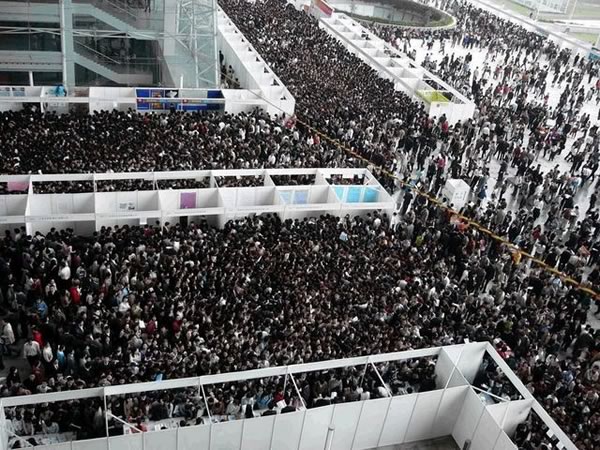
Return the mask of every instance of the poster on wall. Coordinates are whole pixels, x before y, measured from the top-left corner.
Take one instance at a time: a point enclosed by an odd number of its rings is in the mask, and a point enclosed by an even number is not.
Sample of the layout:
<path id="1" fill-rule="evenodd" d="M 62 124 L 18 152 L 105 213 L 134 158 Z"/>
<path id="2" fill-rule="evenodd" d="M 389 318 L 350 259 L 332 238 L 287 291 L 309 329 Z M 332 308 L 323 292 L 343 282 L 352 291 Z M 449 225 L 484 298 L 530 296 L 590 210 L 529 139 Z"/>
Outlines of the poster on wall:
<path id="1" fill-rule="evenodd" d="M 131 202 L 119 202 L 118 205 L 118 209 L 121 211 L 133 211 L 136 209 L 134 203 L 130 201 Z"/>
<path id="2" fill-rule="evenodd" d="M 379 189 L 377 188 L 366 188 L 365 190 L 363 202 L 370 203 L 377 202 L 378 200 L 379 193 Z"/>
<path id="3" fill-rule="evenodd" d="M 29 182 L 27 181 L 10 181 L 8 182 L 7 183 L 7 191 L 10 192 L 24 192 L 28 191 L 29 186 Z"/>
<path id="4" fill-rule="evenodd" d="M 196 207 L 196 192 L 181 192 L 180 195 L 180 209 L 191 209 Z"/>
<path id="5" fill-rule="evenodd" d="M 294 196 L 294 203 L 297 204 L 306 204 L 308 201 L 308 191 L 303 190 L 301 191 L 295 191 Z"/>
<path id="6" fill-rule="evenodd" d="M 146 89 L 136 89 L 136 102 L 138 111 L 166 111 L 177 107 L 177 102 L 172 100 L 179 98 L 179 93 L 177 89 L 170 89 L 148 88 Z"/>
<path id="7" fill-rule="evenodd" d="M 136 105 L 138 111 L 158 112 L 179 111 L 191 112 L 194 111 L 215 111 L 224 109 L 224 102 L 210 102 L 211 99 L 223 99 L 224 97 L 221 90 L 216 89 L 200 90 L 187 90 L 186 97 L 191 92 L 200 98 L 181 98 L 182 96 L 179 89 L 136 88 Z"/>
<path id="8" fill-rule="evenodd" d="M 349 187 L 348 190 L 347 199 L 346 203 L 356 203 L 360 202 L 361 193 L 363 188 L 359 187 Z"/>

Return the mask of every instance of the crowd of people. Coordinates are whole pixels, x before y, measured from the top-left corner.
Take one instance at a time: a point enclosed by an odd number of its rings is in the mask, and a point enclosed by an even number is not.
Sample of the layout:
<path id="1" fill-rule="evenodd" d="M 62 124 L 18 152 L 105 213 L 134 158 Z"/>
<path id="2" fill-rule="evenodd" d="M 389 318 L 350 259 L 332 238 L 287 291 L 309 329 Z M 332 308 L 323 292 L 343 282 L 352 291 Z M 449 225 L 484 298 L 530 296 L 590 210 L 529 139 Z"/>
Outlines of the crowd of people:
<path id="1" fill-rule="evenodd" d="M 3 302 L 8 311 L 2 330 L 10 326 L 13 341 L 26 338 L 24 353 L 32 368 L 31 376 L 21 382 L 18 373 L 8 377 L 2 389 L 2 396 L 184 377 L 440 345 L 498 338 L 511 350 L 506 360 L 566 430 L 579 429 L 574 438 L 584 448 L 592 448 L 598 437 L 592 432 L 599 419 L 597 386 L 600 364 L 597 356 L 600 334 L 585 325 L 588 298 L 584 294 L 563 284 L 558 276 L 516 262 L 509 251 L 476 230 L 459 231 L 447 213 L 426 202 L 412 209 L 399 221 L 375 213 L 363 218 L 339 218 L 328 216 L 310 220 L 281 222 L 276 216 L 232 221 L 222 231 L 201 223 L 184 226 L 107 228 L 88 238 L 63 231 L 41 236 L 7 236 L 1 247 Z M 382 370 L 386 384 L 395 394 L 432 388 L 431 366 L 415 364 L 406 370 Z M 349 376 L 340 386 L 315 396 L 311 376 L 299 381 L 307 407 L 327 404 L 333 394 L 351 398 L 366 391 L 374 398 L 384 395 L 385 386 L 369 384 L 359 392 Z M 242 405 L 240 397 L 224 398 L 215 389 L 215 410 Z M 59 420 L 61 407 L 44 424 L 58 423 L 60 431 L 72 430 L 71 415 Z M 97 404 L 81 403 L 88 413 L 79 415 L 77 421 L 96 418 Z M 143 411 L 130 417 L 135 425 L 143 415 Z M 189 413 L 197 420 L 200 402 Z"/>
<path id="2" fill-rule="evenodd" d="M 600 332 L 587 325 L 587 314 L 596 299 L 455 216 L 376 171 L 389 191 L 399 191 L 398 210 L 390 217 L 375 211 L 363 217 L 324 217 L 284 222 L 274 215 L 235 221 L 218 230 L 205 223 L 104 228 L 90 236 L 79 236 L 67 229 L 29 236 L 23 228 L 8 232 L 0 243 L 0 297 L 3 353 L 16 351 L 21 341 L 31 374 L 12 369 L 0 389 L 2 397 L 218 373 L 473 341 L 492 341 L 502 356 L 580 449 L 600 447 Z M 356 167 L 365 163 L 319 137 L 311 126 L 344 143 L 372 162 L 394 172 L 399 179 L 437 196 L 448 177 L 466 179 L 474 195 L 462 212 L 591 289 L 600 287 L 598 220 L 595 187 L 599 142 L 596 121 L 581 107 L 596 96 L 597 67 L 540 37 L 467 3 L 444 4 L 460 21 L 455 31 L 409 33 L 392 29 L 375 29 L 399 48 L 422 43 L 489 52 L 489 68 L 474 68 L 450 50 L 436 71 L 452 83 L 468 77 L 470 86 L 457 85 L 477 103 L 475 118 L 451 126 L 446 117 L 429 118 L 422 108 L 318 27 L 316 20 L 281 0 L 249 3 L 244 0 L 222 0 L 221 5 L 295 96 L 298 120 L 281 116 L 272 118 L 259 111 L 240 115 L 194 114 L 145 115 L 114 111 L 85 116 L 44 114 L 34 111 L 0 113 L 0 173 L 65 173 L 277 167 Z M 208 389 L 209 407 L 218 416 L 239 418 L 435 389 L 432 361 L 421 360 L 399 366 L 379 366 L 383 381 L 356 368 L 299 376 L 300 398 L 281 380 Z M 104 410 L 98 400 L 13 409 L 8 414 L 18 435 L 72 431 L 80 437 L 103 436 Z M 207 415 L 202 399 L 185 393 L 116 397 L 109 406 L 110 412 L 145 432 L 144 421 L 180 418 L 184 424 L 201 423 Z M 491 365 L 484 365 L 475 385 L 502 399 L 515 396 Z M 540 449 L 548 440 L 533 418 L 513 436 L 521 447 Z M 80 183 L 34 185 L 34 192 L 74 192 L 88 187 Z M 553 84 L 564 90 L 558 104 L 551 107 L 545 95 Z M 221 179 L 223 186 L 260 184 L 260 179 Z M 576 203 L 582 189 L 592 190 L 587 212 Z M 539 162 L 545 158 L 571 166 L 544 171 Z M 177 187 L 203 186 L 203 180 L 181 180 Z M 101 190 L 121 189 L 124 185 L 107 182 Z M 128 189 L 152 189 L 135 181 Z M 282 177 L 281 183 L 303 182 Z"/>
<path id="3" fill-rule="evenodd" d="M 0 144 L 6 155 L 0 162 L 0 173 L 7 174 L 38 173 L 74 173 L 256 168 L 271 167 L 334 167 L 347 161 L 347 157 L 339 150 L 326 143 L 314 140 L 311 135 L 287 127 L 283 116 L 273 118 L 258 110 L 244 115 L 179 113 L 166 115 L 143 115 L 132 111 L 124 112 L 114 110 L 98 112 L 88 115 L 41 113 L 37 111 L 7 111 L 0 113 Z"/>

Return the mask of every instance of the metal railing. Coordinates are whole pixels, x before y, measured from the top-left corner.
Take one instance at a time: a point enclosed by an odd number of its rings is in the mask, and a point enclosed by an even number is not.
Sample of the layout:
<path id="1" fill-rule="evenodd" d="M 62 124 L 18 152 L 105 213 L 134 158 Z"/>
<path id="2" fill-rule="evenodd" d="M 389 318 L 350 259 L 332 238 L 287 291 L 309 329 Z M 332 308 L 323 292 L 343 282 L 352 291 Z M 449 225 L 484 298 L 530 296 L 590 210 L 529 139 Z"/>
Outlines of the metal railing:
<path id="1" fill-rule="evenodd" d="M 119 65 L 123 64 L 119 61 L 110 57 L 79 41 L 75 40 L 74 43 L 76 51 L 81 54 L 93 60 L 98 63 L 110 68 L 113 65 Z"/>
<path id="2" fill-rule="evenodd" d="M 138 16 L 131 10 L 140 10 L 140 6 L 136 8 L 130 5 L 134 2 L 110 0 L 74 0 L 74 3 L 82 3 L 91 5 L 126 22 L 133 23 L 137 22 Z"/>

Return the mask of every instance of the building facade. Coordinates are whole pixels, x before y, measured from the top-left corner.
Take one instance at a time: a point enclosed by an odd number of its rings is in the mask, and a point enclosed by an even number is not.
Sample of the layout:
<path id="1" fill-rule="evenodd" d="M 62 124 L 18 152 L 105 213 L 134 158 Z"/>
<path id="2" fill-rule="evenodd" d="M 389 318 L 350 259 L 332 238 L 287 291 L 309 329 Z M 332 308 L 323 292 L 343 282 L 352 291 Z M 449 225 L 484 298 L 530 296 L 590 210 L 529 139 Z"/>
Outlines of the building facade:
<path id="1" fill-rule="evenodd" d="M 38 0 L 30 2 L 0 0 L 0 85 L 44 85 L 63 84 L 68 90 L 78 86 L 152 86 L 194 88 L 216 88 L 219 83 L 219 71 L 217 43 L 217 12 L 215 0 Z"/>

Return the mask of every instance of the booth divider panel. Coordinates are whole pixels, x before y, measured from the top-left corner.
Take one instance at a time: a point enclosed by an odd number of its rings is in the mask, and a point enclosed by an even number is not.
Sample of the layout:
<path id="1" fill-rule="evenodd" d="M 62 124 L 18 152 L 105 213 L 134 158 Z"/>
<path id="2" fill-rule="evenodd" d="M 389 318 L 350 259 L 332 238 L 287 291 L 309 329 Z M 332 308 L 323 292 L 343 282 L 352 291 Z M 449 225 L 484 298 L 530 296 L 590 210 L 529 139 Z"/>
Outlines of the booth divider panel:
<path id="1" fill-rule="evenodd" d="M 459 448 L 462 448 L 466 440 L 472 439 L 475 430 L 480 417 L 485 408 L 478 395 L 470 388 L 469 388 L 466 394 L 461 411 L 458 417 L 452 433 L 452 435 Z"/>
<path id="2" fill-rule="evenodd" d="M 82 441 L 73 441 L 73 450 L 108 450 L 108 445 L 107 447 L 108 442 L 106 438 L 97 438 L 99 439 L 94 439 Z"/>
<path id="3" fill-rule="evenodd" d="M 276 417 L 271 448 L 274 449 L 281 449 L 283 450 L 290 449 L 297 450 L 301 436 L 305 411 L 298 411 L 295 412 L 277 415 Z"/>
<path id="4" fill-rule="evenodd" d="M 177 429 L 167 429 L 169 430 L 154 431 L 145 433 L 145 443 L 144 450 L 159 450 L 176 449 L 177 445 Z"/>
<path id="5" fill-rule="evenodd" d="M 179 429 L 178 446 L 177 450 L 189 450 L 208 449 L 210 442 L 210 425 L 198 425 Z"/>
<path id="6" fill-rule="evenodd" d="M 471 385 L 469 383 L 462 374 L 458 368 L 457 368 L 452 375 L 449 382 L 446 388 L 450 388 L 462 386 L 467 386 Z"/>
<path id="7" fill-rule="evenodd" d="M 300 450 L 311 450 L 324 448 L 329 426 L 333 412 L 333 406 L 326 406 L 307 410 L 302 431 L 300 446 Z"/>
<path id="8" fill-rule="evenodd" d="M 472 383 L 479 369 L 481 362 L 486 350 L 487 343 L 471 343 L 464 346 L 460 359 L 457 364 L 458 367 L 463 375 L 469 383 Z"/>
<path id="9" fill-rule="evenodd" d="M 461 352 L 461 348 L 463 348 L 463 346 L 459 345 L 455 345 L 451 346 L 443 347 L 440 351 L 440 353 L 444 353 L 449 357 L 453 364 L 457 364 L 460 358 Z"/>
<path id="10" fill-rule="evenodd" d="M 143 450 L 143 445 L 142 441 L 144 433 L 138 433 L 134 434 L 130 434 L 121 436 L 110 437 L 110 446 L 111 450 L 113 449 L 126 450 Z"/>
<path id="11" fill-rule="evenodd" d="M 494 419 L 501 428 L 505 417 L 505 415 L 509 406 L 509 402 L 502 402 L 491 405 L 486 405 L 487 410 Z"/>
<path id="12" fill-rule="evenodd" d="M 362 407 L 362 402 L 353 402 L 349 403 L 340 403 L 335 405 L 332 421 L 331 422 L 335 428 L 331 450 L 346 450 L 352 448 L 353 437 L 358 424 Z"/>
<path id="13" fill-rule="evenodd" d="M 409 424 L 405 438 L 405 442 L 411 442 L 430 438 L 431 436 L 435 419 L 435 415 L 442 398 L 444 390 L 437 390 L 435 391 L 419 393 L 414 408 L 412 417 Z"/>
<path id="14" fill-rule="evenodd" d="M 400 444 L 404 442 L 406 433 L 413 410 L 418 395 L 418 393 L 393 397 L 387 415 L 381 434 L 381 437 L 378 445 L 381 446 Z"/>
<path id="15" fill-rule="evenodd" d="M 431 438 L 451 435 L 463 405 L 465 397 L 470 388 L 467 386 L 461 386 L 459 387 L 449 388 L 444 391 L 434 423 L 431 433 Z"/>
<path id="16" fill-rule="evenodd" d="M 210 440 L 210 450 L 224 450 L 239 449 L 241 441 L 243 424 L 244 420 L 234 420 L 236 421 L 221 422 L 212 425 Z"/>
<path id="17" fill-rule="evenodd" d="M 241 448 L 244 450 L 269 450 L 273 431 L 273 425 L 276 416 L 264 416 L 266 417 L 261 417 L 246 419 L 244 421 L 242 444 Z"/>
<path id="18" fill-rule="evenodd" d="M 449 381 L 455 367 L 453 363 L 448 355 L 440 350 L 435 367 L 435 374 L 436 376 L 435 381 L 437 389 L 444 389 Z"/>
<path id="19" fill-rule="evenodd" d="M 0 216 L 9 215 L 24 215 L 26 209 L 28 197 L 27 194 L 21 194 L 19 195 L 6 195 L 0 196 Z"/>
<path id="20" fill-rule="evenodd" d="M 356 435 L 354 441 L 354 449 L 363 449 L 377 447 L 379 438 L 388 408 L 389 398 L 380 399 L 365 401 L 356 431 Z"/>
<path id="21" fill-rule="evenodd" d="M 499 435 L 502 431 L 490 413 L 485 408 L 477 426 L 472 439 L 471 450 L 489 450 L 494 448 Z"/>
<path id="22" fill-rule="evenodd" d="M 508 412 L 503 426 L 503 430 L 510 436 L 514 434 L 518 425 L 526 420 L 531 410 L 531 407 L 533 403 L 533 399 L 526 399 L 522 400 L 511 401 L 508 406 Z"/>
<path id="23" fill-rule="evenodd" d="M 517 450 L 517 446 L 513 443 L 509 436 L 503 431 L 502 431 L 499 436 L 497 440 L 495 445 L 494 450 Z"/>
<path id="24" fill-rule="evenodd" d="M 22 444 L 23 446 L 22 448 L 34 448 L 37 450 L 70 450 L 71 448 L 69 441 L 64 443 L 53 444 L 45 445 L 41 445 L 33 447 L 32 446 L 28 447 L 25 445 L 27 444 Z"/>

